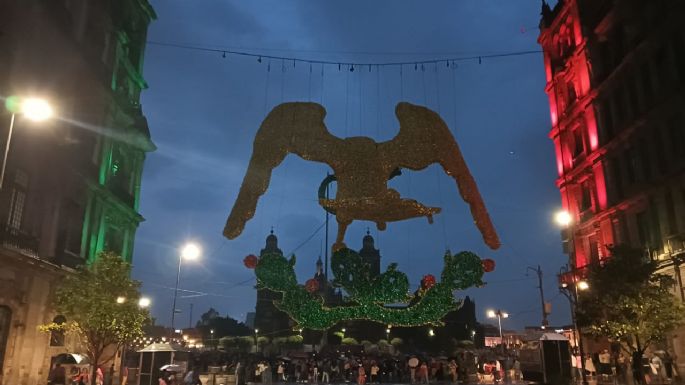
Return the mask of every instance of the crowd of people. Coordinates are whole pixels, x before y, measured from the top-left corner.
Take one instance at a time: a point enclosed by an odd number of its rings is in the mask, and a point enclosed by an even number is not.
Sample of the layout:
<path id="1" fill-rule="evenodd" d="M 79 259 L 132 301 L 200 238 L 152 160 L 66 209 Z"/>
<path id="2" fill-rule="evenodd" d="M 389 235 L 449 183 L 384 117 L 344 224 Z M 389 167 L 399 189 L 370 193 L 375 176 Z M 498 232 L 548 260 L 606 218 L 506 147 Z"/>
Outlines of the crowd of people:
<path id="1" fill-rule="evenodd" d="M 296 358 L 282 357 L 275 359 L 267 359 L 255 357 L 242 358 L 223 363 L 221 370 L 235 375 L 235 385 L 244 385 L 248 383 L 260 383 L 266 385 L 276 383 L 298 383 L 317 384 L 340 383 L 355 383 L 359 385 L 385 383 L 429 384 L 438 382 L 445 383 L 467 383 L 471 381 L 488 382 L 499 382 L 505 379 L 521 379 L 520 365 L 514 356 L 497 357 L 491 352 L 480 354 L 466 351 L 452 357 L 438 356 L 434 357 L 413 355 L 400 358 L 395 357 L 359 356 L 322 357 L 315 355 L 305 358 Z M 184 385 L 197 385 L 186 373 Z M 169 385 L 160 381 L 160 385 Z"/>
<path id="2" fill-rule="evenodd" d="M 608 348 L 591 354 L 586 354 L 582 363 L 580 355 L 575 353 L 572 365 L 576 370 L 576 376 L 581 377 L 584 364 L 586 376 L 615 381 L 622 384 L 661 384 L 674 381 L 680 377 L 675 362 L 675 355 L 670 351 L 659 350 L 648 353 L 633 352 L 632 354 L 625 354 L 620 351 L 610 352 Z"/>

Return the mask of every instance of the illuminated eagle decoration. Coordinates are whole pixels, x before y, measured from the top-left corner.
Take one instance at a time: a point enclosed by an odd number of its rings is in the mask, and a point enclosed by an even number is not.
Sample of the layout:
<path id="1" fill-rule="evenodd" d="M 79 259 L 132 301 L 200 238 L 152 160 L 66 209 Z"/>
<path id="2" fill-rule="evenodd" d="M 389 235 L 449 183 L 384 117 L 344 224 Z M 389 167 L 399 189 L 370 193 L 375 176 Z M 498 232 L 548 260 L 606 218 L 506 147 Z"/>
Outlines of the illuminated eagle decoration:
<path id="1" fill-rule="evenodd" d="M 455 179 L 463 200 L 468 203 L 476 225 L 480 231 L 486 244 L 493 249 L 498 249 L 500 243 L 474 179 L 470 173 L 455 139 L 440 116 L 428 108 L 403 102 L 397 104 L 395 112 L 400 124 L 399 134 L 390 141 L 378 143 L 367 137 L 338 138 L 330 133 L 324 123 L 326 109 L 317 103 L 291 102 L 278 105 L 267 116 L 256 135 L 251 159 L 236 201 L 226 223 L 224 235 L 231 240 L 240 235 L 247 221 L 254 216 L 258 200 L 267 190 L 273 169 L 279 165 L 290 152 L 306 160 L 328 164 L 334 171 L 337 181 L 337 191 L 334 199 L 319 199 L 320 205 L 335 213 L 338 224 L 338 231 L 334 251 L 343 248 L 346 230 L 353 220 L 374 221 L 380 231 L 386 229 L 386 223 L 424 216 L 432 223 L 432 215 L 441 212 L 440 207 L 428 207 L 412 199 L 403 199 L 398 192 L 388 187 L 387 182 L 392 172 L 402 168 L 421 170 L 435 163 L 440 164 L 446 173 Z"/>

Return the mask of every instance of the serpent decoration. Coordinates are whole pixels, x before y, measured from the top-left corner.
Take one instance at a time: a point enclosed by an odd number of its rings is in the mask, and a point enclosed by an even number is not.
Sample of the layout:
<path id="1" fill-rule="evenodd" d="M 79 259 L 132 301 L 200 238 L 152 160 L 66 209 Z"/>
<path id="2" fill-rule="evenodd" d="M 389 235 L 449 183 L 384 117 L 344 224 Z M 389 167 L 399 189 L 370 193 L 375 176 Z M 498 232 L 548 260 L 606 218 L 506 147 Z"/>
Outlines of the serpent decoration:
<path id="1" fill-rule="evenodd" d="M 286 313 L 297 322 L 295 329 L 302 328 L 325 330 L 342 320 L 368 320 L 395 326 L 403 326 L 442 325 L 441 319 L 449 312 L 459 308 L 462 302 L 453 295 L 454 291 L 482 285 L 483 263 L 476 254 L 465 251 L 453 255 L 449 252 L 444 255 L 444 266 L 439 282 L 432 281 L 430 285 L 425 285 L 413 295 L 408 295 L 409 283 L 407 275 L 399 271 L 396 264 L 389 265 L 386 271 L 375 277 L 370 276 L 368 266 L 355 251 L 345 248 L 334 252 L 332 258 L 333 284 L 344 289 L 347 294 L 346 302 L 344 306 L 327 307 L 322 297 L 314 290 L 308 290 L 307 286 L 298 284 L 294 268 L 296 261 L 294 254 L 289 260 L 279 253 L 267 253 L 260 258 L 254 267 L 257 280 L 257 287 L 283 293 L 281 301 L 274 301 L 275 306 Z"/>

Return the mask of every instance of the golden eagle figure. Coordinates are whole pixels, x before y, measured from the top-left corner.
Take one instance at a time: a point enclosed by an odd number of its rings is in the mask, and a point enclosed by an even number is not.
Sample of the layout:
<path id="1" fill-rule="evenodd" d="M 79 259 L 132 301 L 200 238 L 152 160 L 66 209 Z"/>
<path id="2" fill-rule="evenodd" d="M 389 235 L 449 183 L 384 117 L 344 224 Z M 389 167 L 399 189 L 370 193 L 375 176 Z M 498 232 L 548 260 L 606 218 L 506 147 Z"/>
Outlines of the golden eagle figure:
<path id="1" fill-rule="evenodd" d="M 493 249 L 498 249 L 500 243 L 475 182 L 463 158 L 457 143 L 445 123 L 438 114 L 427 108 L 404 102 L 398 103 L 395 112 L 400 124 L 399 134 L 390 141 L 379 143 L 367 137 L 353 137 L 342 139 L 330 134 L 324 123 L 326 112 L 323 106 L 316 103 L 300 102 L 278 104 L 266 117 L 255 137 L 253 153 L 237 199 L 229 216 L 223 234 L 230 239 L 236 238 L 243 230 L 246 222 L 253 217 L 259 197 L 265 193 L 270 181 L 272 170 L 280 164 L 290 152 L 306 160 L 328 164 L 334 171 L 337 181 L 337 191 L 335 199 L 319 199 L 322 206 L 335 211 L 337 221 L 339 226 L 334 251 L 344 247 L 344 235 L 349 224 L 354 220 L 366 220 L 375 222 L 379 230 L 384 230 L 388 222 L 424 216 L 432 223 L 432 215 L 441 212 L 439 207 L 428 207 L 413 199 L 402 199 L 397 191 L 388 188 L 387 182 L 391 173 L 398 168 L 421 170 L 434 163 L 439 163 L 447 174 L 454 178 L 463 199 L 468 203 L 476 225 L 480 231 L 486 244 Z"/>

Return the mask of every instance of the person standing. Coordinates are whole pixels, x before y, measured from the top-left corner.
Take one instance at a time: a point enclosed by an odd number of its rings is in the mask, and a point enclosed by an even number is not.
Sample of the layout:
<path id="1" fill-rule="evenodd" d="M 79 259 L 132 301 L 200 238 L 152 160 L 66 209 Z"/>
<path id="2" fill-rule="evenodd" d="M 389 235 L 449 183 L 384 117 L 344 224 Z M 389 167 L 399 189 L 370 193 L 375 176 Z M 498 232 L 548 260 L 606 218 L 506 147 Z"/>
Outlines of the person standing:
<path id="1" fill-rule="evenodd" d="M 375 383 L 379 381 L 378 380 L 379 366 L 375 363 L 377 362 L 373 361 L 370 370 L 370 375 L 371 373 L 370 381 L 371 383 Z"/>
<path id="2" fill-rule="evenodd" d="M 408 361 L 408 365 L 410 369 L 410 383 L 413 384 L 416 382 L 416 370 L 419 364 L 419 360 L 414 356 L 412 356 Z"/>
<path id="3" fill-rule="evenodd" d="M 283 364 L 283 362 L 279 362 L 277 369 L 277 380 L 280 382 L 285 382 L 285 368 Z"/>
<path id="4" fill-rule="evenodd" d="M 587 371 L 590 376 L 594 376 L 596 373 L 596 371 L 593 359 L 592 359 L 591 355 L 587 354 L 585 358 L 585 367 L 586 373 Z"/>
<path id="5" fill-rule="evenodd" d="M 323 365 L 322 366 L 322 380 L 321 378 L 322 383 L 326 384 L 330 382 L 330 377 L 331 365 L 328 361 L 324 361 Z"/>
<path id="6" fill-rule="evenodd" d="M 262 378 L 262 383 L 266 385 L 271 385 L 272 383 L 272 369 L 270 365 L 269 361 L 265 361 L 261 368 L 262 372 L 261 376 Z"/>
<path id="7" fill-rule="evenodd" d="M 420 383 L 423 384 L 429 384 L 429 372 L 427 364 L 424 360 L 420 365 L 419 369 L 419 373 Z"/>
<path id="8" fill-rule="evenodd" d="M 598 356 L 599 364 L 599 371 L 602 376 L 602 378 L 606 380 L 611 373 L 611 356 L 608 350 L 604 349 Z"/>
<path id="9" fill-rule="evenodd" d="M 318 362 L 314 361 L 313 363 L 312 361 L 312 376 L 311 381 L 313 384 L 317 384 L 318 382 L 319 370 L 318 366 Z"/>
<path id="10" fill-rule="evenodd" d="M 366 373 L 364 368 L 362 364 L 360 362 L 358 370 L 357 384 L 360 385 L 365 385 L 366 381 Z"/>
<path id="11" fill-rule="evenodd" d="M 456 360 L 451 360 L 448 365 L 450 378 L 452 383 L 456 383 L 457 381 L 457 373 L 458 367 L 455 361 Z"/>

